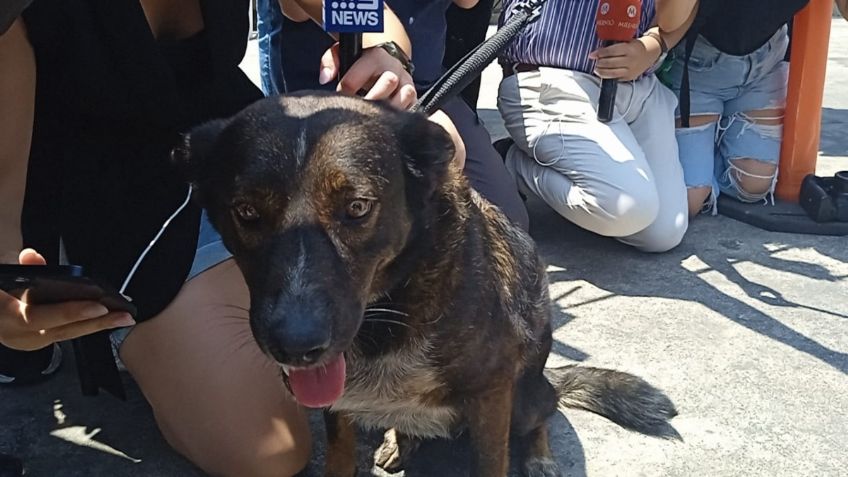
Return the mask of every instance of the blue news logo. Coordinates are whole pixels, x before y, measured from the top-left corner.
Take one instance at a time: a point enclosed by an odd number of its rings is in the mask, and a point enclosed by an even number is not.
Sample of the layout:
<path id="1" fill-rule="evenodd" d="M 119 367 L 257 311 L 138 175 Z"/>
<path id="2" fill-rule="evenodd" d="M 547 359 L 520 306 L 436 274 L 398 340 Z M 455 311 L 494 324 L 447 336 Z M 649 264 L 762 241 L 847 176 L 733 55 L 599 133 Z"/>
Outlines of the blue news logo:
<path id="1" fill-rule="evenodd" d="M 383 0 L 324 0 L 324 30 L 331 32 L 349 33 L 360 32 L 383 32 Z"/>

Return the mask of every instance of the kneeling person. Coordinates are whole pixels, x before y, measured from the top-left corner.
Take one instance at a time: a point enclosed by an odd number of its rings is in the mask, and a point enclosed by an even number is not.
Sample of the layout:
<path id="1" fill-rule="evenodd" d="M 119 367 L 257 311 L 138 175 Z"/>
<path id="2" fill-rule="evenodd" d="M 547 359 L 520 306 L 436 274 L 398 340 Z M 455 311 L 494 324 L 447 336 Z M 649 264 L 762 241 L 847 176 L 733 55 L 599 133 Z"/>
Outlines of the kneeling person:
<path id="1" fill-rule="evenodd" d="M 549 0 L 537 21 L 527 27 L 501 56 L 505 76 L 500 86 L 498 104 L 507 129 L 515 143 L 507 152 L 506 165 L 524 192 L 538 196 L 566 219 L 590 231 L 617 239 L 642 251 L 657 252 L 667 251 L 679 244 L 687 228 L 686 194 L 674 133 L 674 113 L 676 101 L 673 93 L 658 81 L 652 70 L 659 61 L 666 44 L 672 44 L 682 33 L 659 34 L 659 28 L 650 28 L 655 17 L 653 0 L 644 0 L 637 39 L 603 48 L 595 30 L 595 4 L 562 0 Z M 603 123 L 596 119 L 602 78 L 620 79 L 612 122 Z M 507 0 L 504 4 L 501 25 L 509 18 L 517 0 Z"/>

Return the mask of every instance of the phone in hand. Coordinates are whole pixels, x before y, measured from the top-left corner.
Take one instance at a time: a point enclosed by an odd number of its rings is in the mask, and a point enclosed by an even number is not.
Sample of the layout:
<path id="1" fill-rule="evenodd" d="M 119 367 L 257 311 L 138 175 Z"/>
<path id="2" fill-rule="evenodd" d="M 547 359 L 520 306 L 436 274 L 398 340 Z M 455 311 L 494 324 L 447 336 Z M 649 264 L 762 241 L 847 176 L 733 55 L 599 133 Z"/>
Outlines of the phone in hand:
<path id="1" fill-rule="evenodd" d="M 124 311 L 135 317 L 137 311 L 135 305 L 115 289 L 85 276 L 83 267 L 72 265 L 0 265 L 0 289 L 30 304 L 50 304 L 68 301 L 98 301 L 111 311 Z"/>
<path id="2" fill-rule="evenodd" d="M 136 306 L 114 288 L 85 276 L 83 267 L 72 265 L 0 265 L 0 289 L 30 304 L 48 304 L 82 300 L 87 301 L 98 301 L 111 311 L 125 311 L 135 318 L 137 311 Z M 112 348 L 107 336 L 102 332 L 71 340 L 74 352 L 78 373 L 83 394 L 89 396 L 97 395 L 99 389 L 103 389 L 121 399 L 127 399 L 115 362 Z"/>

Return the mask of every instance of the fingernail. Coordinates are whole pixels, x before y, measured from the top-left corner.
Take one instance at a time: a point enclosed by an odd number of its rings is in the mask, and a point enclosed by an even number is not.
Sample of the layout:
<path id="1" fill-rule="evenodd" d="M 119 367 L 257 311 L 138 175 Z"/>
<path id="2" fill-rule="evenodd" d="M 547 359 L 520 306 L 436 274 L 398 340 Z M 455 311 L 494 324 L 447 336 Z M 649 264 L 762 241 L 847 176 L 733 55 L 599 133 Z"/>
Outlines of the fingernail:
<path id="1" fill-rule="evenodd" d="M 319 78 L 319 83 L 322 85 L 326 84 L 332 80 L 332 74 L 333 70 L 329 68 L 325 67 L 324 67 L 320 69 Z"/>
<path id="2" fill-rule="evenodd" d="M 108 313 L 108 309 L 104 306 L 100 304 L 94 304 L 86 307 L 81 311 L 81 315 L 86 319 L 90 319 L 99 317 L 104 315 Z"/>
<path id="3" fill-rule="evenodd" d="M 122 327 L 135 325 L 136 321 L 127 313 L 122 313 L 113 320 L 113 324 L 117 327 Z"/>

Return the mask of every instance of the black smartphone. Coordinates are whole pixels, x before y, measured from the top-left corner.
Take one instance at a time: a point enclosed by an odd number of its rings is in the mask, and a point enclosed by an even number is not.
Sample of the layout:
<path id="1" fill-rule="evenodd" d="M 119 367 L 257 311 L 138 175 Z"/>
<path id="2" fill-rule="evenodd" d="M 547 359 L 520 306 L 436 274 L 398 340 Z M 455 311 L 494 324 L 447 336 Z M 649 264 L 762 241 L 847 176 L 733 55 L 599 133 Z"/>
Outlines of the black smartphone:
<path id="1" fill-rule="evenodd" d="M 46 304 L 80 300 L 98 301 L 111 311 L 124 311 L 135 317 L 137 312 L 136 306 L 114 288 L 85 276 L 83 267 L 72 265 L 0 265 L 0 289 L 31 304 Z M 106 332 L 102 332 L 71 340 L 83 394 L 89 396 L 97 395 L 99 389 L 103 389 L 121 399 L 127 398 L 115 363 L 111 345 Z"/>
<path id="2" fill-rule="evenodd" d="M 85 276 L 83 267 L 72 265 L 0 265 L 0 289 L 31 304 L 48 304 L 69 301 L 98 301 L 111 311 L 124 311 L 135 317 L 137 311 L 134 304 L 112 287 Z"/>

